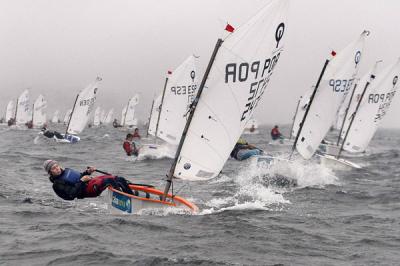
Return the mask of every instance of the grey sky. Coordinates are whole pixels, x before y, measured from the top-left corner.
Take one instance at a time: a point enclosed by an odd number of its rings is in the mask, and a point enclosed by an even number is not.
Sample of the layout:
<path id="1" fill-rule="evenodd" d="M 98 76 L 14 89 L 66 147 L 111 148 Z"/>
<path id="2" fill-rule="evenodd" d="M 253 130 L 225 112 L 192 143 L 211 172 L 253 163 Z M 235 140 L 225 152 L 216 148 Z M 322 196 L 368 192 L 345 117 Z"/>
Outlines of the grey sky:
<path id="1" fill-rule="evenodd" d="M 0 6 L 0 107 L 2 117 L 8 100 L 15 99 L 26 88 L 31 88 L 32 101 L 41 93 L 47 98 L 50 114 L 57 108 L 63 113 L 71 107 L 78 91 L 94 80 L 97 75 L 103 78 L 98 97 L 98 105 L 108 108 L 114 107 L 118 115 L 128 98 L 140 91 L 141 97 L 138 113 L 141 121 L 147 118 L 153 96 L 161 90 L 167 70 L 176 68 L 190 53 L 201 56 L 199 70 L 203 72 L 216 41 L 221 35 L 226 21 L 238 27 L 270 0 L 125 0 L 0 0 Z M 315 83 L 325 59 L 331 49 L 339 50 L 355 39 L 365 28 L 371 31 L 361 65 L 360 74 L 364 74 L 377 59 L 384 59 L 382 67 L 393 63 L 400 55 L 400 40 L 398 32 L 400 1 L 391 0 L 292 0 L 287 31 L 285 51 L 263 101 L 256 112 L 256 117 L 262 123 L 290 123 L 298 98 L 309 87 Z M 396 118 L 400 111 L 400 96 L 397 96 L 382 126 L 391 127 L 400 127 L 400 120 Z"/>

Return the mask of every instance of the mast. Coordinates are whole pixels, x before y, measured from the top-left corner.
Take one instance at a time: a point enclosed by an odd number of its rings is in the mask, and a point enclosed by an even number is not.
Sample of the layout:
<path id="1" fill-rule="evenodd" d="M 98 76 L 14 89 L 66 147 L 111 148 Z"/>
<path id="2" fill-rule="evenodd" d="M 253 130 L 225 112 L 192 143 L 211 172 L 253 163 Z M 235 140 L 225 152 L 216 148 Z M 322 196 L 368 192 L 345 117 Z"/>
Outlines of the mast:
<path id="1" fill-rule="evenodd" d="M 359 101 L 358 102 L 355 110 L 353 114 L 352 115 L 351 120 L 348 127 L 344 138 L 338 154 L 336 158 L 339 159 L 340 156 L 343 150 L 344 145 L 346 141 L 347 137 L 352 125 L 359 108 L 360 105 L 363 99 L 365 93 L 372 80 L 376 77 L 375 76 L 373 73 L 370 76 L 370 80 L 368 81 L 367 82 L 364 88 Z"/>
<path id="2" fill-rule="evenodd" d="M 357 82 L 354 86 L 349 102 L 347 107 L 345 111 L 345 115 L 342 123 L 339 135 L 337 140 L 337 144 L 335 145 L 339 146 L 340 142 L 340 138 L 345 124 L 345 122 L 347 118 L 348 112 L 351 105 L 354 94 L 356 89 L 358 85 Z"/>
<path id="3" fill-rule="evenodd" d="M 328 59 L 326 59 L 322 70 L 318 79 L 317 83 L 311 96 L 306 111 L 304 115 L 298 132 L 293 145 L 291 154 L 289 158 L 291 158 L 293 154 L 297 144 L 299 136 L 300 136 L 303 126 L 309 111 L 315 95 L 319 86 L 321 80 L 323 76 L 327 66 L 330 60 Z"/>
<path id="4" fill-rule="evenodd" d="M 167 76 L 165 81 L 162 97 L 159 109 L 159 112 L 157 120 L 155 136 L 157 138 L 159 122 L 160 120 L 162 110 L 163 102 L 165 94 L 166 87 L 168 82 L 168 76 Z"/>
<path id="5" fill-rule="evenodd" d="M 78 96 L 79 98 L 79 92 L 78 95 L 77 95 L 74 103 L 73 108 L 70 114 L 67 127 L 65 135 L 69 134 L 68 133 L 68 129 L 70 124 L 70 122 L 72 118 L 73 113 L 77 102 Z"/>
<path id="6" fill-rule="evenodd" d="M 34 110 L 35 103 L 33 103 L 32 108 L 32 125 L 33 127 L 33 122 L 34 114 L 35 108 Z"/>
<path id="7" fill-rule="evenodd" d="M 18 97 L 16 102 L 16 106 L 14 118 L 14 122 L 16 125 L 17 114 L 19 101 L 19 97 Z"/>
<path id="8" fill-rule="evenodd" d="M 155 102 L 154 98 L 152 102 L 151 110 L 148 122 L 147 128 L 147 132 L 146 137 L 150 136 L 149 135 L 149 133 L 148 130 L 149 132 L 150 123 L 152 115 L 153 108 L 154 106 L 154 100 Z"/>
<path id="9" fill-rule="evenodd" d="M 173 176 L 179 156 L 188 130 L 190 124 L 194 114 L 195 110 L 200 98 L 209 74 L 216 57 L 217 53 L 223 42 L 223 39 L 218 39 L 213 52 L 206 70 L 201 83 L 197 94 L 190 107 L 190 112 L 178 146 L 175 156 L 174 161 L 171 166 L 170 170 L 167 176 L 167 181 L 162 198 L 163 201 L 165 201 L 171 185 L 172 183 Z"/>
<path id="10" fill-rule="evenodd" d="M 290 131 L 290 135 L 289 139 L 293 138 L 292 137 L 292 133 L 293 129 L 296 116 L 298 112 L 298 110 L 300 103 L 301 99 L 299 99 L 297 105 L 295 112 L 295 113 L 292 120 L 293 120 L 292 125 Z"/>

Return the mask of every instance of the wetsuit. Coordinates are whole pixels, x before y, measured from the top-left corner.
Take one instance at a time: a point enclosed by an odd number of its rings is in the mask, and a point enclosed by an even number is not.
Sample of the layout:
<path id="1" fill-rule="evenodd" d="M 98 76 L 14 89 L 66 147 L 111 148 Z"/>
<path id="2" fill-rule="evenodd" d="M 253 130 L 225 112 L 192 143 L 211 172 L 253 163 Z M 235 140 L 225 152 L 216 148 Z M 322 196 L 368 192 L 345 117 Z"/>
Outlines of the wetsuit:
<path id="1" fill-rule="evenodd" d="M 130 189 L 128 184 L 126 180 L 122 177 L 110 176 L 111 175 L 93 177 L 90 181 L 84 182 L 79 179 L 86 175 L 91 175 L 86 171 L 82 173 L 72 169 L 66 168 L 61 173 L 59 176 L 50 176 L 49 178 L 53 185 L 53 189 L 57 195 L 65 200 L 73 200 L 76 198 L 80 199 L 90 197 L 97 197 L 110 185 L 116 189 L 121 190 L 126 193 L 132 194 L 132 190 Z"/>

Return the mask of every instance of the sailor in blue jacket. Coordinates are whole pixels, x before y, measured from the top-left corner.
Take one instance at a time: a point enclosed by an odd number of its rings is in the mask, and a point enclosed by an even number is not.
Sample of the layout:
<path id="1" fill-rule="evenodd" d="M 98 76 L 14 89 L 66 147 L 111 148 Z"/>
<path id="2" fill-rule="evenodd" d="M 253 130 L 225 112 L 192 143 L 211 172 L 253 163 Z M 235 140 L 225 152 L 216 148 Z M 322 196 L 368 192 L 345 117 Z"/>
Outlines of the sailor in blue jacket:
<path id="1" fill-rule="evenodd" d="M 126 193 L 133 194 L 132 190 L 130 189 L 127 181 L 122 177 L 108 175 L 92 177 L 90 175 L 96 170 L 94 167 L 90 167 L 85 171 L 81 173 L 75 170 L 68 168 L 63 169 L 58 163 L 57 161 L 51 160 L 46 160 L 43 165 L 46 172 L 50 174 L 49 179 L 53 184 L 53 189 L 57 195 L 65 200 L 72 200 L 76 198 L 80 199 L 88 197 L 98 197 L 109 185 Z"/>

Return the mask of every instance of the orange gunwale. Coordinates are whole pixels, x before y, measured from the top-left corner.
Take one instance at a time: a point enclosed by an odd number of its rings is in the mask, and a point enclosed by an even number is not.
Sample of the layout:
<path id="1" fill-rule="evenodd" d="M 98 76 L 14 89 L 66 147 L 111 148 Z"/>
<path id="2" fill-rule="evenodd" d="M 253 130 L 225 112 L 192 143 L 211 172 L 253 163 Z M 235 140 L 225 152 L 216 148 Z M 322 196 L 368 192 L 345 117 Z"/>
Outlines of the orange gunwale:
<path id="1" fill-rule="evenodd" d="M 110 186 L 107 188 L 112 191 L 126 196 L 135 199 L 145 201 L 147 201 L 170 206 L 177 207 L 177 206 L 173 201 L 176 201 L 186 206 L 190 209 L 192 213 L 197 213 L 199 209 L 196 205 L 192 203 L 181 197 L 174 195 L 173 197 L 172 194 L 168 194 L 167 197 L 173 200 L 172 202 L 168 202 L 154 199 L 141 197 L 129 194 L 115 189 Z M 134 190 L 140 191 L 159 196 L 164 194 L 165 193 L 161 191 L 156 189 L 144 186 L 134 185 L 130 184 L 129 187 Z"/>

